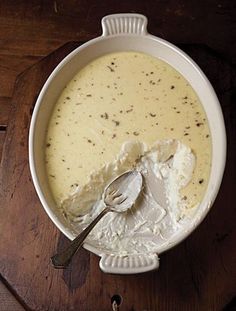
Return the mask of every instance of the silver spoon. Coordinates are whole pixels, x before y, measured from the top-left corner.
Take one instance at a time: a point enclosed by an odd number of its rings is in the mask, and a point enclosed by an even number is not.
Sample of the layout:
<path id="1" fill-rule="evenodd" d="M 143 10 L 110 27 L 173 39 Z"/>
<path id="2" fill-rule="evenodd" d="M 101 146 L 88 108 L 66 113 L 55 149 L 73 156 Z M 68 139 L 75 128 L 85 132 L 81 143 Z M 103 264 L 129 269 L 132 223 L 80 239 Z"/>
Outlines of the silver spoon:
<path id="1" fill-rule="evenodd" d="M 105 204 L 105 207 L 99 215 L 92 221 L 90 225 L 81 232 L 70 244 L 64 251 L 55 255 L 51 258 L 52 263 L 55 268 L 66 268 L 70 262 L 73 256 L 82 245 L 85 239 L 93 228 L 104 215 L 111 211 L 121 213 L 127 211 L 134 204 L 140 193 L 142 188 L 143 179 L 141 173 L 135 170 L 133 170 L 124 173 L 112 181 L 105 189 L 103 195 L 103 200 Z"/>

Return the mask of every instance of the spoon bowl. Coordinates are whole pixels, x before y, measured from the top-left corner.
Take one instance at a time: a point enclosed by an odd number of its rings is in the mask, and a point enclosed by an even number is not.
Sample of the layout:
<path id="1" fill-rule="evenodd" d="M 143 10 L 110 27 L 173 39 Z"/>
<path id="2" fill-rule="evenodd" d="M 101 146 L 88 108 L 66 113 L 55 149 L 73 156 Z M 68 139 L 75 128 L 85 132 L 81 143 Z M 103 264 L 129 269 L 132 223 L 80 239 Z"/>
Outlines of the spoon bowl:
<path id="1" fill-rule="evenodd" d="M 137 199 L 140 193 L 142 188 L 143 182 L 142 174 L 136 170 L 131 170 L 133 171 L 128 171 L 122 174 L 113 180 L 105 189 L 103 195 L 103 200 L 106 206 L 110 207 L 112 211 L 117 212 L 124 212 L 128 209 L 131 208 Z"/>

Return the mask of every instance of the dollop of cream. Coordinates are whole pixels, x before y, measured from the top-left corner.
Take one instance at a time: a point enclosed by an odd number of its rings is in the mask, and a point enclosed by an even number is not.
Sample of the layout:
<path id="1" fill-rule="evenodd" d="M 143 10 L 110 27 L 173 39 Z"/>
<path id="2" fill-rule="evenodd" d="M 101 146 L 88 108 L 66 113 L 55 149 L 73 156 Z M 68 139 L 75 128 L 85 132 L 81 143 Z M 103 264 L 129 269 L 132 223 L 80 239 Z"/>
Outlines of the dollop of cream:
<path id="1" fill-rule="evenodd" d="M 119 153 L 113 162 L 106 164 L 98 171 L 92 173 L 87 183 L 83 186 L 76 189 L 61 203 L 61 207 L 65 216 L 78 232 L 88 225 L 104 208 L 104 204 L 102 200 L 102 196 L 104 189 L 114 178 L 128 170 L 135 168 L 142 172 L 144 179 L 144 188 L 139 198 L 133 207 L 124 213 L 117 213 L 111 212 L 104 216 L 102 220 L 97 224 L 88 237 L 90 243 L 94 243 L 102 250 L 121 255 L 139 253 L 156 252 L 160 246 L 168 242 L 169 239 L 181 229 L 182 223 L 187 214 L 187 204 L 185 199 L 181 197 L 181 191 L 191 180 L 195 164 L 195 157 L 190 148 L 177 140 L 173 139 L 169 140 L 157 141 L 153 146 L 149 147 L 144 142 L 130 141 L 123 144 Z"/>

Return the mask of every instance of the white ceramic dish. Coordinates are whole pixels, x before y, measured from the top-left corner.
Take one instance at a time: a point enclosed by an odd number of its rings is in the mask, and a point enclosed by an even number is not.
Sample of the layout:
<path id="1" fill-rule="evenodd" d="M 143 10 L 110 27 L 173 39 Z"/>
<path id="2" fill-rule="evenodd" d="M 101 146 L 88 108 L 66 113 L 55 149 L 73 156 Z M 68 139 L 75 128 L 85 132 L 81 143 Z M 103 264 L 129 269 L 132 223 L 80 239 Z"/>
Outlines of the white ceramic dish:
<path id="1" fill-rule="evenodd" d="M 96 58 L 110 52 L 125 51 L 129 50 L 143 52 L 162 59 L 179 71 L 190 83 L 198 95 L 205 109 L 208 119 L 212 137 L 212 167 L 208 187 L 203 199 L 191 222 L 180 232 L 158 250 L 159 254 L 173 247 L 187 237 L 200 223 L 206 215 L 214 201 L 220 186 L 224 170 L 226 154 L 226 139 L 225 128 L 220 105 L 211 84 L 196 63 L 177 47 L 164 40 L 148 34 L 147 29 L 147 20 L 145 16 L 137 14 L 116 14 L 107 16 L 102 19 L 102 35 L 82 45 L 67 56 L 54 70 L 46 82 L 39 95 L 34 111 L 31 122 L 29 138 L 29 156 L 30 166 L 33 182 L 43 207 L 53 222 L 69 239 L 73 239 L 73 231 L 58 210 L 52 196 L 48 183 L 44 159 L 45 141 L 46 131 L 53 107 L 64 87 L 82 67 Z M 155 269 L 160 265 L 157 253 L 147 254 L 131 255 L 124 257 L 103 252 L 90 243 L 85 243 L 83 247 L 102 257 L 99 264 L 103 271 L 113 273 L 138 273 Z"/>

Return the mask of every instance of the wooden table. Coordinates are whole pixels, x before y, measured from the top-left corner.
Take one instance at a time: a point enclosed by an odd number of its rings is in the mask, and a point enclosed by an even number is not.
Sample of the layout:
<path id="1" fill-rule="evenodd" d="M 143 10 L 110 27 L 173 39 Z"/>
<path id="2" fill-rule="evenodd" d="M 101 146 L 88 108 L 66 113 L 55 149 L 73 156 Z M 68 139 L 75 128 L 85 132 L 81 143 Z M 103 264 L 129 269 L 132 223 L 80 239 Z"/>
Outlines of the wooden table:
<path id="1" fill-rule="evenodd" d="M 198 310 L 203 311 L 236 310 L 236 229 L 236 210 L 233 196 L 236 189 L 236 111 L 235 107 L 236 95 L 236 1 L 191 0 L 143 1 L 68 1 L 64 0 L 50 1 L 10 1 L 2 0 L 0 4 L 0 156 L 1 160 L 0 181 L 0 270 L 2 282 L 0 289 L 0 311 L 33 310 L 41 311 L 78 310 L 86 311 L 95 310 L 111 310 L 111 300 L 114 295 L 120 295 L 123 299 L 119 310 L 161 310 Z M 69 269 L 64 272 L 53 270 L 48 262 L 49 257 L 58 249 L 62 249 L 67 241 L 52 224 L 43 210 L 35 193 L 29 173 L 27 150 L 27 136 L 31 113 L 40 88 L 50 72 L 62 58 L 78 45 L 101 34 L 100 20 L 104 15 L 118 12 L 137 12 L 146 15 L 149 20 L 148 28 L 149 32 L 172 42 L 187 52 L 200 66 L 213 84 L 221 103 L 225 119 L 228 139 L 228 150 L 226 170 L 221 189 L 212 209 L 204 221 L 191 236 L 178 246 L 161 256 L 161 266 L 159 271 L 134 276 L 105 275 L 98 269 L 98 257 L 84 250 L 80 252 Z"/>

